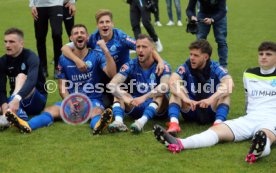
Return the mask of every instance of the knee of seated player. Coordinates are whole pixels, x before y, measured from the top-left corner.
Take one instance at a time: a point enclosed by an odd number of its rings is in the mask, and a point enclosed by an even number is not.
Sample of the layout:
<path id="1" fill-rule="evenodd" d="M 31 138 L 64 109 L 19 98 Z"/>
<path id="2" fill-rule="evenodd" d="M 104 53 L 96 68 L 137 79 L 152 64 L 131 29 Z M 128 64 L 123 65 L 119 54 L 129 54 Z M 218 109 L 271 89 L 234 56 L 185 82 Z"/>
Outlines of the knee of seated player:
<path id="1" fill-rule="evenodd" d="M 271 143 L 271 144 L 275 142 L 276 141 L 276 137 L 274 133 L 267 129 L 260 129 L 264 131 L 266 135 L 269 139 Z"/>
<path id="2" fill-rule="evenodd" d="M 218 135 L 219 141 L 227 141 L 229 142 L 234 140 L 234 135 L 230 128 L 225 124 L 223 123 L 221 123 L 215 126 L 210 127 L 210 130 L 212 130 Z"/>
<path id="3" fill-rule="evenodd" d="M 173 94 L 172 93 L 169 100 L 169 104 L 174 103 L 179 104 L 177 105 L 181 105 L 181 98 Z"/>
<path id="4" fill-rule="evenodd" d="M 164 95 L 162 96 L 160 96 L 153 99 L 153 101 L 154 101 L 158 104 L 157 111 L 158 112 L 164 112 L 164 111 L 168 106 L 169 102 L 167 97 Z"/>
<path id="5" fill-rule="evenodd" d="M 44 109 L 44 112 L 46 112 L 50 113 L 53 118 L 56 119 L 54 118 L 59 118 L 60 116 L 60 107 L 55 105 L 47 107 Z"/>

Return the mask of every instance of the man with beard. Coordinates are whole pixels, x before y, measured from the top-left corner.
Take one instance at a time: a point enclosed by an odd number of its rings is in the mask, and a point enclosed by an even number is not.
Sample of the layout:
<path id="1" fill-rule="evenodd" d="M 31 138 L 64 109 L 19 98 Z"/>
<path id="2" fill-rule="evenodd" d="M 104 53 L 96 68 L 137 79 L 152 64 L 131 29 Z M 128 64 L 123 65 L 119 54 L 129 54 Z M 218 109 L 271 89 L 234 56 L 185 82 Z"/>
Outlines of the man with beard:
<path id="1" fill-rule="evenodd" d="M 180 110 L 184 119 L 194 121 L 200 124 L 207 124 L 212 123 L 215 125 L 226 120 L 229 111 L 230 99 L 230 93 L 232 92 L 233 82 L 231 77 L 218 63 L 211 60 L 212 48 L 208 41 L 204 40 L 199 40 L 190 44 L 189 48 L 190 50 L 190 56 L 188 60 L 177 69 L 175 73 L 173 73 L 170 79 L 170 89 L 172 94 L 170 98 L 170 102 L 168 111 L 170 119 L 168 126 L 168 132 L 174 134 L 181 131 L 178 119 Z"/>
<path id="2" fill-rule="evenodd" d="M 113 77 L 116 73 L 115 63 L 108 50 L 103 40 L 99 40 L 97 44 L 98 44 L 102 51 L 102 52 L 95 50 L 89 50 L 86 45 L 87 45 L 88 34 L 85 26 L 80 24 L 74 26 L 71 32 L 70 38 L 73 42 L 76 48 L 73 53 L 83 61 L 89 65 L 86 72 L 82 72 L 75 66 L 74 62 L 62 55 L 60 58 L 58 69 L 59 87 L 60 95 L 63 99 L 67 96 L 72 93 L 79 92 L 87 95 L 90 99 L 94 108 L 92 112 L 90 126 L 93 130 L 93 134 L 97 134 L 102 132 L 102 131 L 112 119 L 112 114 L 111 110 L 104 111 L 104 107 L 102 101 L 102 94 L 94 90 L 90 92 L 86 92 L 85 86 L 84 84 L 88 83 L 94 86 L 99 82 L 99 78 L 94 76 L 100 75 L 103 70 L 109 77 Z M 53 123 L 54 119 L 60 117 L 60 110 L 61 102 L 57 102 L 54 106 L 47 107 L 42 114 L 36 116 L 27 122 L 21 119 L 15 114 L 11 112 L 7 112 L 6 115 L 16 127 L 20 129 L 20 131 L 29 133 L 33 130 L 49 125 Z M 66 84 L 69 82 L 73 83 L 73 87 L 69 88 Z"/>
<path id="3" fill-rule="evenodd" d="M 168 83 L 171 72 L 169 65 L 164 61 L 165 68 L 161 76 L 157 76 L 155 72 L 157 65 L 152 56 L 152 52 L 154 49 L 154 43 L 152 39 L 148 36 L 142 34 L 137 37 L 136 50 L 137 56 L 138 57 L 134 59 L 123 65 L 118 73 L 114 77 L 108 85 L 108 86 L 115 98 L 115 101 L 113 105 L 113 112 L 115 119 L 108 127 L 109 132 L 116 132 L 127 131 L 128 129 L 123 122 L 125 112 L 131 117 L 137 120 L 130 126 L 131 132 L 136 133 L 140 133 L 147 121 L 151 119 L 156 116 L 163 116 L 165 115 L 168 102 Z M 120 85 L 125 83 L 124 82 L 127 78 L 130 80 L 129 85 L 128 92 L 120 88 Z"/>

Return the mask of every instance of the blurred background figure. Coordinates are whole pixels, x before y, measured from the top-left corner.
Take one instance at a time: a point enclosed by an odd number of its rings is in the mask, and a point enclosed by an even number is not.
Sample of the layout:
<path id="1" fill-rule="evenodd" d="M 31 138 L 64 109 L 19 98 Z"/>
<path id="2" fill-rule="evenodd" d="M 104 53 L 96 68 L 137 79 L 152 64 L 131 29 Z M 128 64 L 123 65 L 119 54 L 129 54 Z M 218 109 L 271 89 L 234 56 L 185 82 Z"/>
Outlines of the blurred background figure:
<path id="1" fill-rule="evenodd" d="M 165 25 L 169 26 L 171 26 L 175 25 L 173 18 L 172 9 L 172 0 L 166 0 L 167 10 L 168 15 L 169 19 L 169 22 Z M 183 26 L 182 21 L 181 23 L 182 18 L 181 13 L 181 7 L 180 0 L 174 0 L 175 8 L 176 8 L 177 20 L 177 26 Z"/>

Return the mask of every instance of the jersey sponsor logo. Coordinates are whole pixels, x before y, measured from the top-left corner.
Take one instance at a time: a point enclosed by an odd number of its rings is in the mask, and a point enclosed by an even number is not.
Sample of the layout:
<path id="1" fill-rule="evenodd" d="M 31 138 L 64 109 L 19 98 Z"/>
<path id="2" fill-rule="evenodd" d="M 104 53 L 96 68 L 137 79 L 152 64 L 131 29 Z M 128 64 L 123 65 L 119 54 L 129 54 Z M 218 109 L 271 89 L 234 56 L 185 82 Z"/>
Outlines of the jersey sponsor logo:
<path id="1" fill-rule="evenodd" d="M 130 38 L 131 37 L 126 37 L 126 40 L 134 44 L 136 44 L 136 41 Z"/>
<path id="2" fill-rule="evenodd" d="M 22 63 L 21 66 L 21 70 L 26 70 L 26 66 L 25 63 Z"/>
<path id="3" fill-rule="evenodd" d="M 273 79 L 271 83 L 271 85 L 272 87 L 276 87 L 276 79 Z"/>
<path id="4" fill-rule="evenodd" d="M 88 61 L 85 62 L 87 66 L 89 69 L 92 68 L 93 63 L 92 62 L 88 60 Z"/>
<path id="5" fill-rule="evenodd" d="M 122 72 L 126 72 L 124 71 L 128 70 L 129 66 L 128 68 L 128 65 L 124 64 L 121 68 L 120 71 Z"/>
<path id="6" fill-rule="evenodd" d="M 116 51 L 117 49 L 118 48 L 114 45 L 113 44 L 110 48 L 110 51 Z"/>
<path id="7" fill-rule="evenodd" d="M 151 73 L 150 78 L 151 80 L 155 80 L 156 78 L 155 74 L 153 73 Z"/>
<path id="8" fill-rule="evenodd" d="M 185 68 L 182 66 L 180 66 L 177 71 L 180 75 L 181 74 L 185 73 Z"/>
<path id="9" fill-rule="evenodd" d="M 251 96 L 276 96 L 276 91 L 272 91 L 262 90 L 252 90 L 251 92 Z"/>
<path id="10" fill-rule="evenodd" d="M 218 67 L 225 73 L 228 73 L 226 69 L 221 66 Z"/>

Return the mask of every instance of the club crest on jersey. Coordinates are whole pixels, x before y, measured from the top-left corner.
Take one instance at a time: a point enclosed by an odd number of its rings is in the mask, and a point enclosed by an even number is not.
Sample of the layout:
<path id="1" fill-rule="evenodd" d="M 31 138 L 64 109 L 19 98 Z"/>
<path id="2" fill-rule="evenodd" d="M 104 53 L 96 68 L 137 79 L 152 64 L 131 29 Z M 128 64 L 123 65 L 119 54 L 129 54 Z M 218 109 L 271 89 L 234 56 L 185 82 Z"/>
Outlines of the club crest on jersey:
<path id="1" fill-rule="evenodd" d="M 92 68 L 92 64 L 93 65 L 91 61 L 87 61 L 85 62 L 86 64 L 89 69 Z"/>
<path id="2" fill-rule="evenodd" d="M 155 80 L 156 78 L 155 74 L 153 73 L 151 73 L 150 78 L 150 80 Z"/>
<path id="3" fill-rule="evenodd" d="M 271 83 L 271 85 L 272 87 L 276 87 L 276 79 L 273 79 Z"/>
<path id="4" fill-rule="evenodd" d="M 113 44 L 110 48 L 110 51 L 116 51 L 117 49 L 118 48 L 114 45 Z"/>
<path id="5" fill-rule="evenodd" d="M 21 70 L 26 70 L 26 66 L 25 63 L 22 63 L 21 66 Z"/>
<path id="6" fill-rule="evenodd" d="M 120 71 L 123 72 L 124 72 L 129 68 L 128 65 L 124 64 L 121 68 Z"/>
<path id="7" fill-rule="evenodd" d="M 180 66 L 177 71 L 180 75 L 181 74 L 185 73 L 185 68 L 182 66 Z"/>

